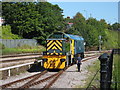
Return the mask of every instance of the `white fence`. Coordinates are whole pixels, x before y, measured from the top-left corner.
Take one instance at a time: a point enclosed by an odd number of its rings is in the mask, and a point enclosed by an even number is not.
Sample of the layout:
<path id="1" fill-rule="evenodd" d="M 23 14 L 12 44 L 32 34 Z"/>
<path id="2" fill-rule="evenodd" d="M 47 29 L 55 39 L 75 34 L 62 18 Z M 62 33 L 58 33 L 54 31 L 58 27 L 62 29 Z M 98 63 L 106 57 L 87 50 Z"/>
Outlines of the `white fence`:
<path id="1" fill-rule="evenodd" d="M 0 39 L 0 43 L 4 44 L 6 46 L 4 47 L 11 48 L 12 48 L 24 45 L 35 46 L 37 45 L 37 40 L 33 39 Z"/>
<path id="2" fill-rule="evenodd" d="M 9 67 L 2 68 L 1 67 L 0 72 L 8 70 L 8 76 L 11 76 L 11 70 L 15 68 L 17 68 L 17 69 L 23 66 L 29 66 L 30 69 L 30 65 L 35 63 L 33 62 L 29 62 L 31 63 L 28 63 L 17 65 Z M 41 61 L 43 60 L 38 60 L 38 62 L 41 62 L 41 67 L 43 62 Z"/>

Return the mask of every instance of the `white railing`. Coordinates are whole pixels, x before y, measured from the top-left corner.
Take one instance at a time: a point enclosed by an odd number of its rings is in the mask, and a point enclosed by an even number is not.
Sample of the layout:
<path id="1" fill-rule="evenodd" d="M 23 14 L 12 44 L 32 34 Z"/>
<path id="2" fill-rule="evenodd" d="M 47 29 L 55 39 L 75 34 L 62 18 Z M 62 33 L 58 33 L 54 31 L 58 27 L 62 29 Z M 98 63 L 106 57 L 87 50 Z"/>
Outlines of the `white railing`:
<path id="1" fill-rule="evenodd" d="M 8 67 L 2 68 L 0 68 L 0 71 L 3 71 L 8 70 L 8 76 L 11 76 L 11 69 L 23 67 L 21 66 L 27 66 L 28 65 L 30 69 L 30 65 L 35 63 L 33 62 L 29 62 L 31 63 L 27 63 L 18 65 Z M 41 67 L 42 65 L 42 60 L 38 60 L 38 62 L 41 62 Z"/>

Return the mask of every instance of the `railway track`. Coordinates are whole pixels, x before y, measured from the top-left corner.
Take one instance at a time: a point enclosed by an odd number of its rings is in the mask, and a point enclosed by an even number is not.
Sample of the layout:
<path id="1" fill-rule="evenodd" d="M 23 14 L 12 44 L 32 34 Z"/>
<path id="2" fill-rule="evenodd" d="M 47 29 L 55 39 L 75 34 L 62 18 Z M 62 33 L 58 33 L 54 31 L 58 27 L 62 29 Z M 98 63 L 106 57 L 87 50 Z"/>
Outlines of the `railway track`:
<path id="1" fill-rule="evenodd" d="M 102 51 L 86 51 L 85 54 L 89 54 L 98 53 L 109 53 L 113 50 L 104 50 Z"/>
<path id="2" fill-rule="evenodd" d="M 12 86 L 13 84 L 20 83 L 20 82 L 24 82 L 25 80 L 32 79 L 25 83 L 25 84 L 19 87 L 16 87 L 18 88 L 21 89 L 21 88 L 30 88 L 32 86 L 32 87 L 39 84 L 49 80 L 52 79 L 49 83 L 48 85 L 43 86 L 43 90 L 44 88 L 49 88 L 59 77 L 64 72 L 64 70 L 61 70 L 58 72 L 54 74 L 51 75 L 44 78 L 43 79 L 37 80 L 38 78 L 40 78 L 41 76 L 45 75 L 48 71 L 46 70 L 38 74 L 37 74 L 18 80 L 3 85 L 4 85 L 0 86 L 3 89 L 7 88 L 7 87 L 10 88 L 10 86 Z M 65 70 L 66 70 L 68 67 Z M 37 80 L 37 81 L 36 80 Z M 36 82 L 35 82 L 36 81 Z"/>
<path id="3" fill-rule="evenodd" d="M 43 56 L 39 55 L 29 55 L 31 56 L 27 55 L 26 56 L 24 55 L 22 56 L 13 57 L 11 58 L 12 57 L 2 58 L 0 61 L 1 63 L 12 62 L 25 60 L 36 59 L 40 58 L 41 57 Z M 93 56 L 95 55 L 90 55 Z M 88 55 L 87 57 L 89 57 Z"/>
<path id="4" fill-rule="evenodd" d="M 36 74 L 32 76 L 31 76 L 21 79 L 8 83 L 1 86 L 0 86 L 2 89 L 7 88 L 12 88 L 10 86 L 14 84 L 26 81 L 28 82 L 26 82 L 22 85 L 16 88 L 20 88 L 20 89 L 24 88 L 28 88 L 32 87 L 32 88 L 36 85 L 41 84 L 39 83 L 43 83 L 47 81 L 51 81 L 49 83 L 47 82 L 48 83 L 44 85 L 43 84 L 42 89 L 49 88 L 53 85 L 54 82 L 58 79 L 61 74 L 62 76 L 62 73 L 66 70 L 69 66 L 65 68 L 65 70 L 61 70 L 58 72 L 51 75 L 47 75 L 47 77 L 44 77 L 42 80 L 40 77 L 45 75 L 48 71 L 46 71 L 46 70 L 38 74 Z M 93 55 L 95 56 L 89 57 L 88 57 L 82 60 L 82 62 L 89 60 L 93 58 L 99 57 L 97 56 Z M 30 81 L 27 81 L 28 80 Z"/>
<path id="5" fill-rule="evenodd" d="M 25 54 L 21 54 L 9 55 L 4 55 L 0 56 L 0 58 L 6 58 L 15 57 L 19 57 L 28 56 L 39 55 L 43 55 L 40 53 L 27 53 Z"/>
<path id="6" fill-rule="evenodd" d="M 20 57 L 22 56 L 18 57 L 14 57 L 10 58 L 12 57 L 8 58 L 9 57 L 5 58 L 2 58 L 0 61 L 0 62 L 4 63 L 8 62 L 12 62 L 25 60 L 36 59 L 41 57 L 41 55 L 31 55 L 29 56 L 24 56 Z"/>
<path id="7" fill-rule="evenodd" d="M 47 70 L 46 70 L 42 72 L 28 77 L 17 80 L 6 84 L 0 86 L 2 89 L 6 88 L 14 84 L 22 82 L 29 79 L 33 79 L 41 75 L 45 75 L 43 74 L 47 73 Z"/>
<path id="8" fill-rule="evenodd" d="M 35 82 L 35 81 L 31 83 L 28 82 L 28 84 L 26 84 L 20 87 L 21 88 L 26 88 L 35 87 L 33 86 L 46 82 L 48 83 L 46 84 L 40 87 L 43 87 L 40 89 L 50 88 L 59 77 L 68 67 L 64 70 L 60 70 L 60 71 L 56 73 L 46 77 Z"/>
<path id="9" fill-rule="evenodd" d="M 6 63 L 6 62 L 16 62 L 16 61 L 22 61 L 23 60 L 37 59 L 43 56 L 42 55 L 38 53 L 30 53 L 30 54 L 18 54 L 18 55 L 4 55 L 4 56 L 0 56 L 1 60 L 0 60 L 0 63 Z M 101 53 L 99 51 L 88 51 L 88 52 L 85 52 L 85 54 L 91 54 L 92 53 L 94 55 L 95 53 Z M 101 52 L 110 52 L 110 50 L 109 51 L 101 51 Z M 94 54 L 93 53 L 94 53 Z"/>

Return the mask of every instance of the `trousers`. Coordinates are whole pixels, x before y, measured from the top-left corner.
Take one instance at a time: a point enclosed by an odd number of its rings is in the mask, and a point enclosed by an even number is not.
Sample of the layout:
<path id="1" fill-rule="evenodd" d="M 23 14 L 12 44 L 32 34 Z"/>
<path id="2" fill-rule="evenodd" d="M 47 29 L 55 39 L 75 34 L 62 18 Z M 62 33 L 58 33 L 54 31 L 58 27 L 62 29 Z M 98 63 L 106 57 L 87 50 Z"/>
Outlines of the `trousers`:
<path id="1" fill-rule="evenodd" d="M 77 63 L 78 72 L 80 72 L 80 63 Z"/>

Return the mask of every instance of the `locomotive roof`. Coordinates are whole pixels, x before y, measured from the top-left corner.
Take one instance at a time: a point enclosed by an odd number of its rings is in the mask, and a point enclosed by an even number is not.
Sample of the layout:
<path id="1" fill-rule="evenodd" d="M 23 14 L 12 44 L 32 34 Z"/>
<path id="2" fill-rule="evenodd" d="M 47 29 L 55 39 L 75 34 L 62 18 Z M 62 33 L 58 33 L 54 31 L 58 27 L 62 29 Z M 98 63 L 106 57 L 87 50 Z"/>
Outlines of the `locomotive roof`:
<path id="1" fill-rule="evenodd" d="M 69 34 L 64 34 L 67 36 L 72 39 L 77 40 L 84 40 L 81 36 Z"/>
<path id="2" fill-rule="evenodd" d="M 68 34 L 61 32 L 56 32 L 52 34 L 49 36 L 49 37 L 53 35 L 57 35 L 58 34 L 59 35 L 60 34 L 64 36 L 63 38 L 68 38 L 76 40 L 83 40 L 85 39 L 81 36 L 76 35 Z M 55 39 L 53 38 L 49 38 L 46 40 L 51 39 Z"/>
<path id="3" fill-rule="evenodd" d="M 45 39 L 48 40 L 66 40 L 62 38 L 60 39 Z"/>

